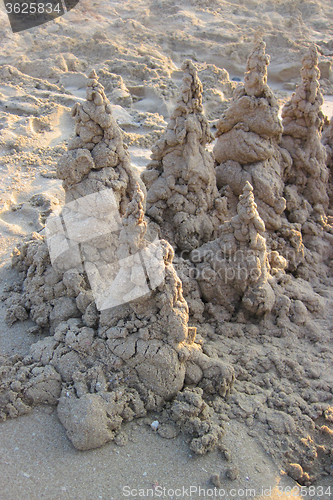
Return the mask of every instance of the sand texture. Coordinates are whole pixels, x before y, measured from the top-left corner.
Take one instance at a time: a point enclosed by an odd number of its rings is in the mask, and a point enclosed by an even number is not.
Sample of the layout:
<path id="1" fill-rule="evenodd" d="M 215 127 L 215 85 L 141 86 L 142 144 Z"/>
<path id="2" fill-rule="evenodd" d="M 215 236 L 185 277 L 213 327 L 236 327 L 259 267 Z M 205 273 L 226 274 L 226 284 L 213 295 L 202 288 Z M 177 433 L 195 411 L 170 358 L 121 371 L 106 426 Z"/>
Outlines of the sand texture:
<path id="1" fill-rule="evenodd" d="M 330 498 L 333 494 L 333 341 L 332 334 L 333 276 L 333 169 L 333 5 L 328 0 L 289 2 L 161 1 L 81 2 L 64 16 L 39 27 L 13 35 L 1 3 L 0 108 L 0 324 L 0 500 L 111 499 L 151 497 L 176 498 L 241 498 L 245 488 L 252 488 L 252 498 Z M 316 488 L 301 496 L 300 486 Z M 292 497 L 285 488 L 295 488 Z"/>
<path id="2" fill-rule="evenodd" d="M 153 148 L 152 161 L 148 165 L 142 176 L 147 188 L 147 215 L 162 226 L 162 233 L 182 251 L 190 251 L 214 237 L 223 217 L 225 206 L 217 190 L 213 155 L 206 150 L 206 144 L 212 142 L 213 138 L 208 122 L 203 113 L 202 98 L 202 85 L 198 78 L 196 69 L 191 61 L 185 61 L 180 68 L 184 71 L 183 82 L 180 96 L 165 133 Z"/>

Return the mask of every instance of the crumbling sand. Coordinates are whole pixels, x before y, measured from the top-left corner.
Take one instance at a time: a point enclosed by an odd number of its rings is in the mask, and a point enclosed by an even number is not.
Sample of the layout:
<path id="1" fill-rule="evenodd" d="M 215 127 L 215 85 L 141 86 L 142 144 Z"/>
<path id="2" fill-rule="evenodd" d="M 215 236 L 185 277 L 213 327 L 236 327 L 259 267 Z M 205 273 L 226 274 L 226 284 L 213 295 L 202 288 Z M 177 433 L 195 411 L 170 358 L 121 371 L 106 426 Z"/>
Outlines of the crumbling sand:
<path id="1" fill-rule="evenodd" d="M 63 182 L 67 203 L 60 214 L 49 219 L 46 229 L 46 241 L 35 233 L 35 238 L 15 250 L 12 263 L 23 275 L 21 293 L 11 293 L 5 302 L 8 308 L 7 320 L 10 324 L 30 318 L 41 328 L 49 327 L 52 335 L 31 346 L 30 356 L 7 366 L 4 360 L 1 403 L 2 419 L 26 413 L 37 403 L 56 403 L 59 397 L 58 414 L 75 448 L 85 450 L 98 447 L 115 438 L 122 422 L 145 416 L 146 410 L 159 409 L 182 390 L 185 381 L 192 386 L 201 384 L 208 393 L 229 394 L 233 381 L 233 369 L 216 358 L 210 359 L 195 342 L 195 328 L 188 328 L 188 307 L 182 295 L 181 283 L 172 265 L 173 249 L 165 240 L 149 243 L 145 238 L 147 224 L 144 219 L 144 196 L 138 183 L 134 186 L 133 170 L 123 148 L 121 131 L 112 119 L 112 110 L 93 70 L 87 82 L 87 101 L 82 107 L 75 105 L 72 112 L 77 122 L 76 134 L 69 144 L 69 152 L 58 162 L 57 171 Z M 217 446 L 222 430 L 204 422 L 196 432 L 192 449 L 201 454 Z M 140 259 L 145 261 L 150 285 L 149 289 Z M 209 419 L 210 415 L 202 411 L 198 421 Z"/>
<path id="2" fill-rule="evenodd" d="M 285 174 L 286 181 L 287 209 L 290 221 L 302 224 L 303 233 L 307 232 L 304 226 L 308 220 L 320 221 L 324 224 L 323 218 L 327 212 L 328 206 L 327 184 L 328 180 L 328 171 L 326 165 L 326 153 L 320 139 L 324 118 L 321 108 L 323 100 L 318 79 L 320 74 L 318 66 L 318 55 L 316 47 L 312 46 L 302 61 L 302 82 L 282 110 L 282 121 L 284 129 L 282 145 L 288 150 L 293 160 L 292 166 Z"/>
<path id="3" fill-rule="evenodd" d="M 207 120 L 203 114 L 202 99 L 202 85 L 198 78 L 196 70 L 191 61 L 185 61 L 182 66 L 184 73 L 180 96 L 165 133 L 153 148 L 152 161 L 148 165 L 142 176 L 147 188 L 147 215 L 161 227 L 161 234 L 165 237 L 180 250 L 190 251 L 213 238 L 225 214 L 225 204 L 218 193 L 214 171 L 214 163 L 212 155 L 206 149 L 206 145 L 213 140 Z"/>
<path id="4" fill-rule="evenodd" d="M 3 40 L 1 63 L 0 113 L 1 127 L 1 251 L 5 258 L 31 229 L 39 230 L 48 206 L 39 207 L 28 202 L 32 195 L 47 192 L 63 203 L 61 184 L 55 177 L 55 166 L 66 150 L 66 142 L 73 128 L 70 109 L 79 97 L 81 106 L 90 67 L 94 66 L 107 95 L 116 106 L 112 114 L 126 131 L 126 143 L 146 148 L 156 142 L 175 103 L 180 76 L 179 66 L 184 59 L 195 59 L 199 77 L 204 86 L 203 105 L 209 120 L 215 120 L 227 109 L 233 86 L 223 67 L 233 76 L 242 78 L 247 58 L 253 49 L 253 34 L 259 25 L 264 31 L 271 62 L 267 72 L 275 88 L 285 82 L 290 89 L 300 82 L 301 59 L 309 49 L 309 40 L 316 40 L 319 52 L 320 84 L 325 93 L 332 92 L 330 60 L 333 53 L 330 39 L 332 12 L 331 2 L 266 3 L 243 5 L 191 2 L 191 6 L 169 2 L 89 6 L 84 1 L 68 15 L 35 31 L 12 36 L 8 30 L 5 15 L 0 5 Z M 52 499 L 58 496 L 100 498 L 121 495 L 122 478 L 114 464 L 119 462 L 136 487 L 143 479 L 155 484 L 154 467 L 149 463 L 146 470 L 140 469 L 145 453 L 152 457 L 154 446 L 159 449 L 157 475 L 160 482 L 167 477 L 197 479 L 202 482 L 217 473 L 224 487 L 231 488 L 224 472 L 239 470 L 239 478 L 231 483 L 243 487 L 251 483 L 276 485 L 271 464 L 263 466 L 259 442 L 278 465 L 301 483 L 331 484 L 330 408 L 332 404 L 330 313 L 331 302 L 330 219 L 316 222 L 310 217 L 312 235 L 302 232 L 301 224 L 291 223 L 283 230 L 285 216 L 274 211 L 272 219 L 282 220 L 282 229 L 269 229 L 266 221 L 266 249 L 274 258 L 269 260 L 270 284 L 277 299 L 272 310 L 260 318 L 249 318 L 240 310 L 230 319 L 230 313 L 202 300 L 193 263 L 176 255 L 174 262 L 189 308 L 189 325 L 198 327 L 195 344 L 212 358 L 234 365 L 237 379 L 230 399 L 206 395 L 212 380 L 206 377 L 202 402 L 214 408 L 214 421 L 228 431 L 222 441 L 231 451 L 231 465 L 220 458 L 230 456 L 228 449 L 219 456 L 212 453 L 185 466 L 189 449 L 182 446 L 183 436 L 167 442 L 169 451 L 150 428 L 142 434 L 146 441 L 139 446 L 141 460 L 134 461 L 132 452 L 137 446 L 132 442 L 110 456 L 113 444 L 87 454 L 77 454 L 70 447 L 55 416 L 48 417 L 40 407 L 27 417 L 5 422 L 1 428 L 4 449 L 13 451 L 3 455 L 3 494 L 14 499 L 40 495 Z M 29 319 L 10 328 L 3 325 L 2 346 L 5 356 L 4 393 L 10 397 L 4 403 L 15 414 L 14 403 L 22 410 L 47 397 L 50 403 L 58 395 L 59 380 L 52 370 L 29 359 L 23 362 L 14 357 L 9 362 L 7 354 L 12 349 L 20 350 L 25 358 L 32 335 L 45 336 Z M 141 412 L 133 387 L 130 394 L 116 402 L 99 398 L 95 406 L 100 409 L 101 434 L 91 438 L 103 441 L 114 433 L 117 444 L 125 444 L 123 431 L 106 428 L 116 403 L 123 407 L 123 422 L 134 411 Z M 91 339 L 91 326 L 79 325 L 81 309 L 69 328 L 68 340 L 77 354 Z M 21 277 L 14 268 L 8 276 L 6 299 L 12 296 L 12 306 L 20 317 Z M 166 413 L 157 412 L 147 423 L 159 418 L 161 435 L 166 425 L 165 436 L 176 435 L 174 420 Z M 84 386 L 95 386 L 103 379 L 94 372 L 85 380 L 77 379 L 76 385 L 90 409 Z M 236 213 L 238 198 L 227 191 L 219 193 L 229 199 L 229 211 L 220 222 L 230 221 Z M 200 423 L 185 428 L 180 418 L 178 427 L 189 432 L 189 440 L 200 438 Z M 83 415 L 76 389 L 70 387 L 68 400 Z M 64 405 L 64 419 L 73 438 L 77 423 L 69 418 Z M 287 272 L 274 271 L 282 256 L 288 260 Z M 97 415 L 86 413 L 86 420 L 80 420 L 89 430 Z M 63 293 L 74 294 L 75 272 Z M 23 386 L 8 387 L 19 372 Z M 259 215 L 261 200 L 252 181 Z M 189 382 L 200 372 L 194 363 Z M 138 465 L 139 475 L 130 466 L 131 459 Z M 44 246 L 37 236 L 32 248 Z M 88 314 L 85 321 L 96 321 L 96 314 Z M 31 311 L 23 306 L 21 320 Z M 205 406 L 199 401 L 192 415 Z M 329 154 L 327 138 L 324 131 L 323 141 Z M 184 393 L 177 399 L 195 398 Z M 85 464 L 84 478 L 78 464 Z M 69 472 L 82 480 L 73 482 Z M 29 228 L 29 213 L 35 225 Z M 66 339 L 58 343 L 67 349 Z M 127 336 L 136 335 L 134 326 Z M 40 462 L 34 465 L 32 455 Z M 279 92 L 280 99 L 288 94 Z M 32 436 L 36 432 L 38 444 Z"/>

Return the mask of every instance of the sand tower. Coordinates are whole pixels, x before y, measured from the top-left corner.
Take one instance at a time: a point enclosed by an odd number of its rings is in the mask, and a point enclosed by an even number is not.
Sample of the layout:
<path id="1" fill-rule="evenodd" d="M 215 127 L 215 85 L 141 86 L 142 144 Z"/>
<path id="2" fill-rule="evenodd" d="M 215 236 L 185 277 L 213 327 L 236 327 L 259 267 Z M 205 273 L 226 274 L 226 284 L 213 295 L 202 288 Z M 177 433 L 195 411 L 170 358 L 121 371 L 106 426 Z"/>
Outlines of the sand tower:
<path id="1" fill-rule="evenodd" d="M 45 237 L 37 235 L 14 251 L 13 264 L 22 274 L 21 292 L 12 293 L 6 301 L 9 322 L 30 317 L 47 336 L 32 346 L 28 356 L 5 361 L 2 366 L 0 392 L 0 415 L 2 419 L 29 412 L 34 405 L 44 403 L 58 405 L 58 416 L 74 446 L 82 450 L 98 447 L 113 439 L 119 440 L 121 423 L 145 415 L 146 411 L 161 409 L 166 402 L 176 397 L 186 384 L 190 385 L 181 398 L 200 402 L 193 411 L 202 413 L 199 428 L 193 420 L 193 451 L 203 453 L 217 445 L 222 433 L 221 428 L 211 422 L 211 415 L 201 397 L 203 390 L 223 396 L 229 393 L 234 379 L 233 368 L 219 359 L 207 356 L 196 341 L 196 329 L 188 327 L 188 307 L 182 293 L 182 285 L 172 263 L 174 254 L 171 244 L 164 240 L 147 240 L 147 224 L 144 218 L 144 195 L 131 168 L 128 156 L 124 148 L 120 131 L 112 117 L 112 111 L 93 70 L 88 82 L 86 103 L 73 109 L 76 125 L 76 135 L 58 166 L 59 177 L 63 179 L 67 204 L 49 219 Z M 181 421 L 183 412 L 176 411 L 182 403 L 177 401 L 173 417 Z"/>
<path id="2" fill-rule="evenodd" d="M 228 186 L 231 191 L 227 192 L 229 206 L 235 213 L 238 197 L 241 193 L 246 182 L 250 182 L 253 186 L 255 199 L 258 206 L 258 211 L 268 230 L 276 230 L 282 226 L 281 215 L 285 208 L 285 201 L 283 197 L 284 184 L 282 179 L 284 170 L 289 167 L 291 161 L 288 153 L 279 147 L 282 131 L 282 125 L 278 115 L 279 107 L 275 98 L 267 83 L 267 67 L 269 63 L 269 57 L 265 53 L 265 43 L 257 38 L 255 48 L 248 58 L 244 82 L 236 87 L 231 104 L 222 116 L 217 125 L 217 142 L 214 149 L 214 153 L 216 160 L 216 173 L 218 189 Z"/>
<path id="3" fill-rule="evenodd" d="M 279 115 L 279 105 L 267 83 L 267 67 L 269 63 L 269 57 L 265 52 L 265 43 L 258 37 L 255 41 L 255 48 L 248 58 L 244 82 L 236 87 L 231 104 L 223 114 L 217 125 L 217 140 L 214 150 L 216 161 L 216 171 L 217 185 L 227 197 L 229 213 L 233 215 L 237 213 L 238 198 L 247 181 L 253 186 L 253 192 L 259 215 L 265 224 L 268 247 L 287 258 L 289 270 L 295 270 L 305 257 L 300 226 L 289 222 L 284 213 L 286 202 L 284 195 L 284 182 L 285 172 L 291 168 L 292 160 L 287 150 L 280 146 L 283 128 Z"/>
<path id="4" fill-rule="evenodd" d="M 104 92 L 103 86 L 99 83 L 97 73 L 93 70 L 89 75 L 86 92 L 86 101 L 82 104 L 77 104 L 72 108 L 72 115 L 75 120 L 75 135 L 69 142 L 68 151 L 63 156 L 58 164 L 57 171 L 58 178 L 63 179 L 63 184 L 66 194 L 66 203 L 84 196 L 106 189 L 112 189 L 115 196 L 120 215 L 124 215 L 127 205 L 132 198 L 134 187 L 137 182 L 144 191 L 144 186 L 135 170 L 131 165 L 129 154 L 123 143 L 122 132 L 112 114 L 112 108 Z"/>
<path id="5" fill-rule="evenodd" d="M 152 159 L 142 176 L 147 188 L 147 215 L 161 226 L 161 234 L 178 249 L 190 251 L 213 238 L 223 218 L 226 206 L 217 191 L 213 158 L 205 146 L 213 140 L 207 120 L 203 112 L 202 99 L 202 86 L 193 63 L 187 60 L 181 65 L 184 73 L 183 82 L 177 104 L 173 112 L 168 126 L 163 136 L 152 149 Z"/>
<path id="6" fill-rule="evenodd" d="M 221 305 L 232 313 L 241 305 L 251 314 L 259 316 L 272 309 L 275 301 L 275 295 L 268 281 L 270 268 L 268 260 L 265 237 L 265 225 L 258 213 L 254 199 L 252 186 L 247 181 L 237 204 L 237 215 L 221 226 L 221 234 L 219 238 L 202 246 L 198 249 L 191 252 L 191 259 L 196 265 L 198 272 L 198 281 L 202 295 L 207 302 Z M 284 262 L 282 268 L 287 265 L 282 258 Z"/>
<path id="7" fill-rule="evenodd" d="M 287 202 L 287 214 L 290 221 L 302 224 L 302 232 L 308 232 L 309 223 L 314 222 L 324 224 L 329 202 L 327 193 L 328 171 L 326 164 L 326 152 L 321 140 L 321 134 L 324 118 L 321 108 L 323 100 L 319 82 L 318 54 L 314 44 L 303 58 L 301 74 L 302 81 L 289 101 L 283 107 L 282 114 L 284 131 L 281 145 L 288 150 L 292 158 L 292 167 L 286 171 L 285 178 L 286 185 L 285 190 L 285 195 Z"/>

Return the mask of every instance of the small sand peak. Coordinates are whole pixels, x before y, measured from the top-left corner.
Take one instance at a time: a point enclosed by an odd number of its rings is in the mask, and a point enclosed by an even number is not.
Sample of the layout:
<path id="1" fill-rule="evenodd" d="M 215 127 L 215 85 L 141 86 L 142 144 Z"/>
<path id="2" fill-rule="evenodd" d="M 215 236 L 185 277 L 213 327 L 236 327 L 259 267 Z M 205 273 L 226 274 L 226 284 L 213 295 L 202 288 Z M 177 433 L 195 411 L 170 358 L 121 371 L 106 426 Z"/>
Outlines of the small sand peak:
<path id="1" fill-rule="evenodd" d="M 246 181 L 243 188 L 243 194 L 240 196 L 251 196 L 251 192 L 253 198 L 253 187 L 250 183 L 249 181 Z"/>
<path id="2" fill-rule="evenodd" d="M 255 38 L 255 45 L 254 49 L 248 58 L 246 68 L 246 72 L 244 78 L 244 84 L 247 95 L 258 97 L 262 95 L 267 86 L 267 67 L 270 61 L 270 56 L 265 53 L 266 44 L 258 33 Z"/>
<path id="3" fill-rule="evenodd" d="M 257 206 L 254 199 L 253 188 L 251 184 L 247 181 L 244 186 L 243 193 L 239 197 L 239 201 L 237 207 L 237 212 L 240 217 L 244 222 L 252 219 L 256 217 L 258 219 L 264 224 L 257 211 Z"/>
<path id="4" fill-rule="evenodd" d="M 310 94 L 307 94 L 306 97 L 309 102 L 314 103 L 316 98 L 318 94 L 321 94 L 319 81 L 320 75 L 320 71 L 318 65 L 318 53 L 315 43 L 309 47 L 309 51 L 305 55 L 302 60 L 302 67 L 301 71 L 302 83 L 300 87 Z"/>
<path id="5" fill-rule="evenodd" d="M 254 197 L 253 188 L 251 184 L 247 181 L 244 186 L 242 194 L 239 196 L 239 200 L 237 206 L 237 214 L 231 221 L 232 226 L 237 229 L 240 221 L 242 225 L 241 232 L 241 236 L 235 231 L 234 235 L 237 240 L 244 242 L 244 234 L 249 234 L 248 244 L 252 238 L 253 240 L 253 230 L 257 233 L 263 234 L 265 231 L 265 225 L 258 212 Z"/>
<path id="6" fill-rule="evenodd" d="M 145 214 L 144 209 L 144 194 L 140 188 L 140 184 L 136 183 L 133 190 L 133 197 L 127 207 L 126 212 L 122 220 L 122 228 L 119 235 L 119 240 L 120 244 L 117 253 L 119 259 L 124 259 L 130 255 L 134 255 L 142 248 L 146 247 L 148 243 L 145 240 L 145 236 L 147 229 L 147 224 L 144 218 Z"/>
<path id="7" fill-rule="evenodd" d="M 98 80 L 98 77 L 96 72 L 95 69 L 92 69 L 89 74 L 88 76 L 91 80 L 92 79 Z"/>
<path id="8" fill-rule="evenodd" d="M 272 310 L 275 300 L 275 294 L 268 280 L 269 276 L 269 268 L 268 255 L 265 236 L 265 225 L 258 213 L 253 194 L 253 186 L 247 181 L 237 203 L 237 214 L 222 225 L 219 238 L 204 245 L 191 253 L 191 260 L 196 263 L 201 272 L 198 279 L 199 285 L 203 298 L 208 302 L 224 307 L 233 314 L 235 310 L 236 304 L 242 304 L 245 312 L 253 316 L 260 316 Z"/>
<path id="9" fill-rule="evenodd" d="M 171 118 L 175 118 L 184 114 L 186 115 L 195 112 L 203 113 L 202 98 L 202 94 L 203 88 L 200 80 L 198 77 L 196 68 L 191 60 L 185 60 L 182 64 L 181 69 L 184 73 L 179 98 L 178 98 L 176 107 Z"/>

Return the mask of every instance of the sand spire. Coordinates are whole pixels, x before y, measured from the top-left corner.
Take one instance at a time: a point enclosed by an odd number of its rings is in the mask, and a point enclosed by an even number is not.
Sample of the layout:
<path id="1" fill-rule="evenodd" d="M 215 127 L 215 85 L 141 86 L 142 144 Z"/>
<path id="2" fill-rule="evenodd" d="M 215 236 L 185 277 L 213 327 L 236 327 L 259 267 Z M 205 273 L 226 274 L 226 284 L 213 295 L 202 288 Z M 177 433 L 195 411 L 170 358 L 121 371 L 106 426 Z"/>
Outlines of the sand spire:
<path id="1" fill-rule="evenodd" d="M 250 96 L 261 97 L 267 89 L 267 70 L 270 60 L 270 56 L 265 53 L 265 49 L 266 45 L 260 36 L 256 36 L 255 41 L 255 48 L 248 58 L 246 66 L 246 71 L 244 77 L 244 85 L 246 92 L 246 94 Z"/>
<path id="2" fill-rule="evenodd" d="M 272 309 L 275 299 L 274 293 L 267 280 L 269 276 L 269 268 L 265 237 L 265 225 L 258 213 L 254 199 L 252 186 L 246 181 L 237 206 L 237 215 L 221 226 L 221 234 L 219 238 L 204 245 L 191 253 L 191 259 L 196 265 L 199 272 L 199 285 L 204 299 L 208 302 L 221 305 L 232 313 L 241 303 L 249 313 L 259 316 Z"/>
<path id="3" fill-rule="evenodd" d="M 307 231 L 305 223 L 310 220 L 324 224 L 328 206 L 327 184 L 328 180 L 328 170 L 326 166 L 326 151 L 321 142 L 321 134 L 324 118 L 321 108 L 323 98 L 320 88 L 319 80 L 320 72 L 318 66 L 318 55 L 316 47 L 312 45 L 302 60 L 303 67 L 301 71 L 302 81 L 289 101 L 283 107 L 282 114 L 284 131 L 281 145 L 288 150 L 293 160 L 291 168 L 286 171 L 286 186 L 285 191 L 289 221 L 298 222 L 303 225 L 302 232 Z"/>
<path id="4" fill-rule="evenodd" d="M 121 215 L 125 213 L 127 205 L 132 198 L 136 182 L 145 191 L 144 185 L 131 165 L 129 154 L 123 143 L 122 131 L 117 124 L 112 114 L 112 108 L 104 92 L 103 86 L 99 83 L 96 71 L 92 70 L 89 75 L 86 91 L 86 100 L 83 104 L 77 103 L 72 110 L 72 115 L 75 120 L 75 135 L 69 142 L 68 151 L 61 159 L 57 167 L 57 176 L 63 180 L 63 184 L 66 194 L 66 202 L 106 189 L 112 189 Z"/>
<path id="5" fill-rule="evenodd" d="M 217 191 L 214 168 L 213 156 L 205 148 L 207 143 L 213 140 L 207 120 L 203 113 L 202 100 L 202 86 L 197 76 L 197 72 L 192 62 L 187 60 L 181 65 L 184 73 L 180 96 L 165 133 L 152 150 L 152 160 L 142 176 L 147 188 L 147 215 L 161 226 L 162 234 L 179 249 L 189 251 L 212 238 L 220 223 L 223 216 L 224 204 Z"/>
<path id="6" fill-rule="evenodd" d="M 214 148 L 214 152 L 217 164 L 216 169 L 217 182 L 218 188 L 229 186 L 231 190 L 229 204 L 236 210 L 237 199 L 247 181 L 253 185 L 255 199 L 258 205 L 258 210 L 266 225 L 267 229 L 278 229 L 281 225 L 281 215 L 285 207 L 283 192 L 284 185 L 282 179 L 283 171 L 291 161 L 288 154 L 278 147 L 282 132 L 282 125 L 278 115 L 279 107 L 273 94 L 267 85 L 267 66 L 270 58 L 265 54 L 265 44 L 261 39 L 257 40 L 256 45 L 248 59 L 244 85 L 240 84 L 235 90 L 233 100 L 217 124 L 217 142 Z"/>
<path id="7" fill-rule="evenodd" d="M 267 67 L 270 59 L 265 53 L 265 43 L 257 36 L 254 48 L 248 59 L 245 77 L 245 83 L 237 86 L 234 92 L 233 100 L 221 117 L 217 125 L 217 140 L 214 150 L 216 161 L 216 171 L 217 185 L 228 199 L 228 207 L 232 214 L 236 214 L 238 199 L 247 181 L 253 186 L 253 192 L 260 216 L 265 224 L 270 248 L 277 250 L 288 259 L 289 270 L 295 270 L 303 260 L 304 256 L 300 227 L 290 224 L 284 213 L 286 202 L 284 195 L 284 180 L 285 172 L 291 168 L 292 160 L 288 152 L 280 146 L 283 128 L 279 115 L 279 105 L 267 83 Z"/>

